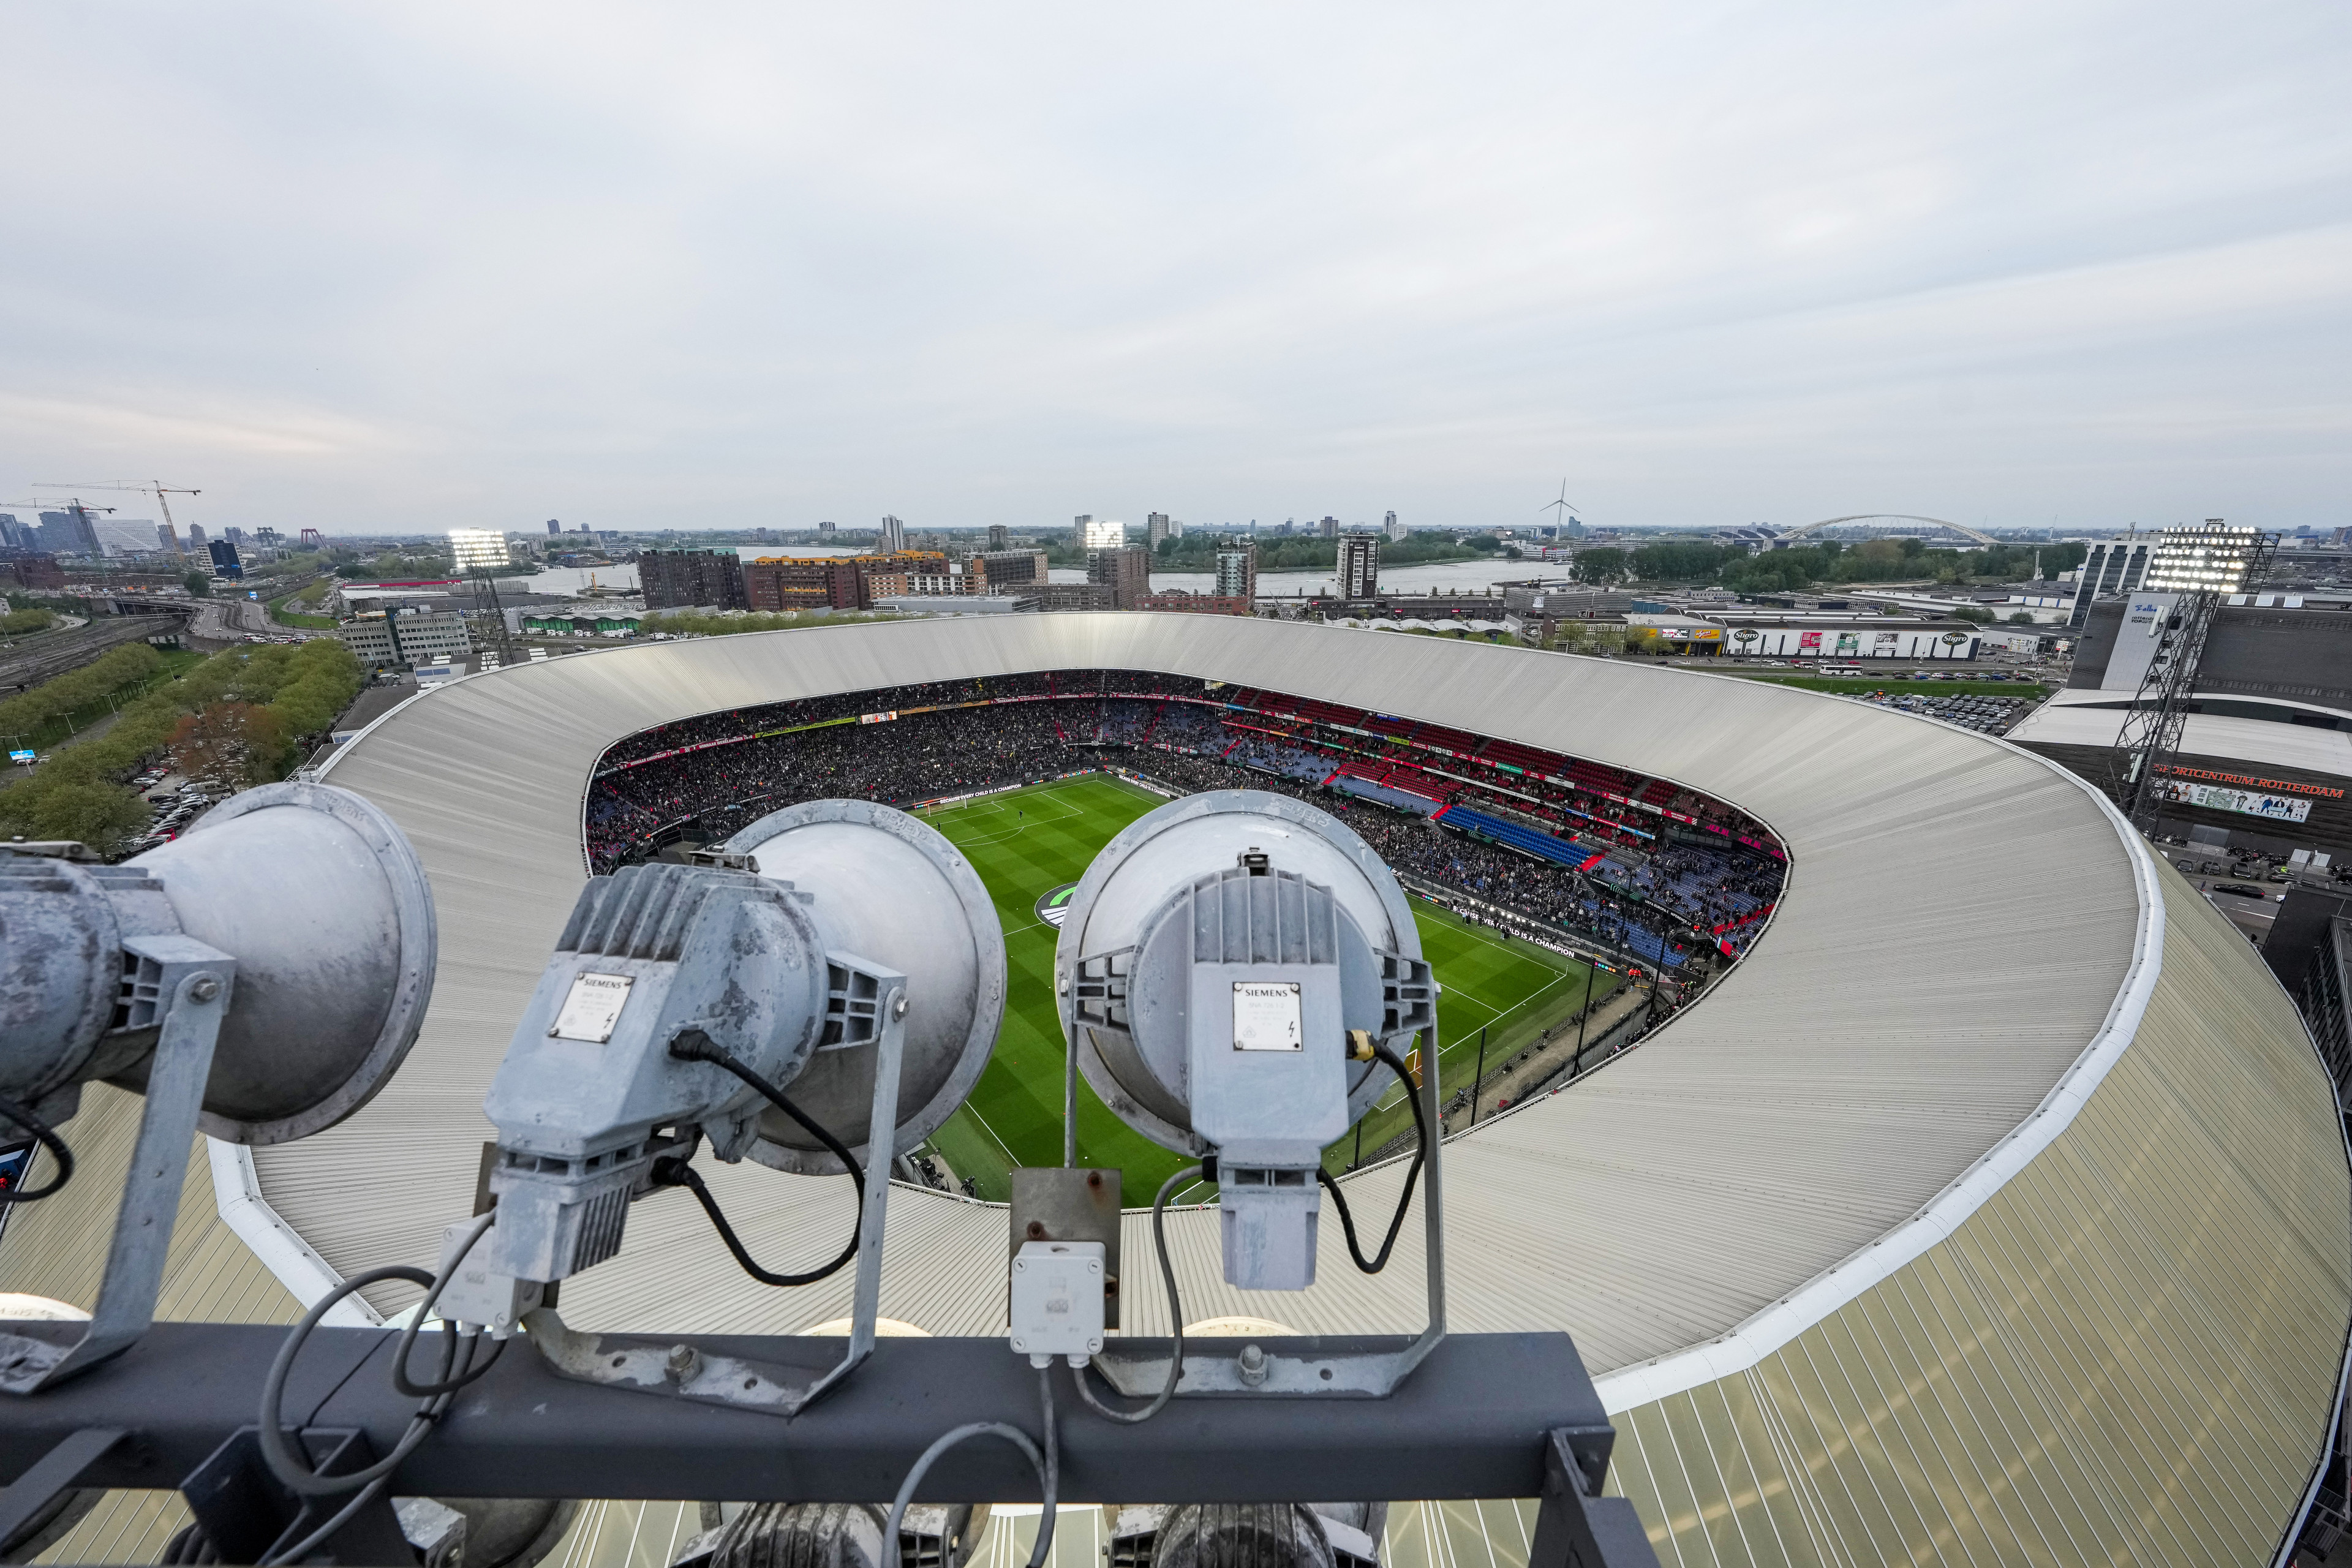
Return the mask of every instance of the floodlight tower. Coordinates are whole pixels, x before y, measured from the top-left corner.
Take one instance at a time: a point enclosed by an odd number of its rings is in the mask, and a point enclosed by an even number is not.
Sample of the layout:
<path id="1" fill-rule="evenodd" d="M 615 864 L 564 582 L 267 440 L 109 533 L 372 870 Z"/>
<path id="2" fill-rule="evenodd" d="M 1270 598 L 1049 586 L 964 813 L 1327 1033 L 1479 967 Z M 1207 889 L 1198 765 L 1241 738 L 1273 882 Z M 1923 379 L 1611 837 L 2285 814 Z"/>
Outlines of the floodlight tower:
<path id="1" fill-rule="evenodd" d="M 2131 608 L 2143 600 L 2148 605 L 2148 634 L 2157 640 L 2117 741 L 2121 771 L 2116 792 L 2119 805 L 2143 834 L 2152 834 L 2163 795 L 2157 778 L 2161 768 L 2178 753 L 2203 646 L 2222 596 L 2253 590 L 2265 579 L 2279 536 L 2253 529 L 2229 527 L 2222 519 L 2208 519 L 2200 525 L 2163 530 L 2138 591 L 2126 602 L 2126 627 L 2132 626 Z"/>

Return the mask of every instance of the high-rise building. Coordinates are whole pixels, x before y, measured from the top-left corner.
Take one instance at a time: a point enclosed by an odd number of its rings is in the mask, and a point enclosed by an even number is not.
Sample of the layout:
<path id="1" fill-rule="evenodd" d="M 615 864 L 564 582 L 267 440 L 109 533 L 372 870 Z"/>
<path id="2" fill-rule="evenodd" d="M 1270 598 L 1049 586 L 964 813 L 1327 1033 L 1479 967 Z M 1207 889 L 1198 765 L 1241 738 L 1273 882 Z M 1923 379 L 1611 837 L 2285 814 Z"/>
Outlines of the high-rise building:
<path id="1" fill-rule="evenodd" d="M 989 525 L 987 529 L 987 542 L 986 547 L 989 552 L 1001 552 L 1009 548 L 1009 529 L 1007 525 Z"/>
<path id="2" fill-rule="evenodd" d="M 905 525 L 901 520 L 892 515 L 885 515 L 881 521 L 877 548 L 880 553 L 893 554 L 902 552 L 906 548 Z"/>
<path id="3" fill-rule="evenodd" d="M 1391 510 L 1385 513 L 1383 531 L 1391 542 L 1401 542 L 1408 537 L 1409 530 L 1400 522 L 1396 512 Z"/>
<path id="4" fill-rule="evenodd" d="M 835 534 L 836 531 L 835 524 L 830 521 L 824 521 L 819 523 L 817 531 L 821 537 L 829 537 Z"/>
<path id="5" fill-rule="evenodd" d="M 647 609 L 712 606 L 721 609 L 748 609 L 743 563 L 733 551 L 677 549 L 642 551 L 636 563 Z"/>
<path id="6" fill-rule="evenodd" d="M 1216 554 L 1216 569 L 1215 595 L 1220 597 L 1255 599 L 1257 571 L 1255 545 L 1219 549 Z"/>
<path id="7" fill-rule="evenodd" d="M 1083 517 L 1078 520 L 1081 546 L 1088 551 L 1122 549 L 1126 542 L 1124 523 L 1114 520 L 1095 521 L 1090 517 Z"/>
<path id="8" fill-rule="evenodd" d="M 1350 600 L 1370 599 L 1378 593 L 1378 569 L 1381 542 L 1378 536 L 1354 533 L 1339 542 L 1337 563 L 1341 597 Z"/>
<path id="9" fill-rule="evenodd" d="M 37 548 L 37 532 L 34 528 L 22 524 L 14 514 L 0 513 L 0 547 L 15 550 L 29 550 Z"/>
<path id="10" fill-rule="evenodd" d="M 191 552 L 203 552 L 206 544 L 206 535 L 203 526 L 192 523 L 187 531 L 188 547 Z"/>
<path id="11" fill-rule="evenodd" d="M 499 568 L 509 564 L 510 558 L 504 535 L 500 531 L 480 529 L 450 529 L 447 535 L 456 571 L 462 575 L 471 570 Z"/>
<path id="12" fill-rule="evenodd" d="M 1156 552 L 1165 540 L 1181 537 L 1182 525 L 1175 522 L 1167 513 L 1152 512 L 1148 515 L 1147 534 L 1147 546 Z"/>
<path id="13" fill-rule="evenodd" d="M 1334 516 L 1327 515 L 1318 521 L 1318 529 L 1319 536 L 1326 538 L 1336 538 L 1339 531 L 1339 521 Z"/>
<path id="14" fill-rule="evenodd" d="M 243 567 L 236 542 L 225 538 L 212 542 L 206 547 L 215 575 L 230 581 L 242 580 Z"/>
<path id="15" fill-rule="evenodd" d="M 545 525 L 547 533 L 551 535 L 560 535 L 562 531 L 559 520 L 551 519 L 547 521 Z"/>
<path id="16" fill-rule="evenodd" d="M 1116 547 L 1090 550 L 1088 556 L 1088 583 L 1112 589 L 1114 609 L 1135 609 L 1139 601 L 1150 591 L 1149 580 L 1150 552 L 1146 547 L 1120 545 Z"/>
<path id="17" fill-rule="evenodd" d="M 241 544 L 246 542 L 245 531 L 240 527 L 232 526 L 224 529 L 223 533 L 224 538 L 232 543 Z"/>
<path id="18" fill-rule="evenodd" d="M 44 510 L 37 515 L 41 548 L 51 554 L 95 556 L 101 552 L 94 528 L 94 514 L 78 503 L 64 510 Z"/>

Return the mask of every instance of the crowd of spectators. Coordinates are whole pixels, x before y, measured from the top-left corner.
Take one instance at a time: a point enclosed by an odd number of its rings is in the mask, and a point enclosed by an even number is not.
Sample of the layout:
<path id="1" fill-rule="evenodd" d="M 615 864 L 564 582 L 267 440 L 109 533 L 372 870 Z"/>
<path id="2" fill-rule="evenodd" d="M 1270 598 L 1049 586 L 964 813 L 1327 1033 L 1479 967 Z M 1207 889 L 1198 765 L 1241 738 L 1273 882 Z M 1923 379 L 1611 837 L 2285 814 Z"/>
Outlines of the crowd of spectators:
<path id="1" fill-rule="evenodd" d="M 1343 758 L 1364 755 L 1361 739 L 1299 716 L 1229 713 L 1220 692 L 1196 680 L 1125 671 L 1062 671 L 864 691 L 697 716 L 628 738 L 606 753 L 587 803 L 584 837 L 592 866 L 604 872 L 679 838 L 716 843 L 763 814 L 801 800 L 843 796 L 905 805 L 1042 781 L 1105 763 L 1124 764 L 1179 790 L 1263 787 L 1294 795 L 1343 818 L 1397 869 L 1549 924 L 1567 926 L 1669 966 L 1710 948 L 1743 948 L 1757 915 L 1777 898 L 1783 868 L 1766 855 L 1669 840 L 1655 816 L 1641 830 L 1609 817 L 1603 798 L 1515 773 L 1507 794 L 1457 779 L 1469 772 L 1458 757 L 1447 764 L 1463 798 L 1615 848 L 1596 879 L 1402 811 L 1320 787 Z M 1738 812 L 1679 791 L 1675 804 L 1742 832 L 1756 831 Z M 1566 812 L 1529 811 L 1528 795 Z"/>

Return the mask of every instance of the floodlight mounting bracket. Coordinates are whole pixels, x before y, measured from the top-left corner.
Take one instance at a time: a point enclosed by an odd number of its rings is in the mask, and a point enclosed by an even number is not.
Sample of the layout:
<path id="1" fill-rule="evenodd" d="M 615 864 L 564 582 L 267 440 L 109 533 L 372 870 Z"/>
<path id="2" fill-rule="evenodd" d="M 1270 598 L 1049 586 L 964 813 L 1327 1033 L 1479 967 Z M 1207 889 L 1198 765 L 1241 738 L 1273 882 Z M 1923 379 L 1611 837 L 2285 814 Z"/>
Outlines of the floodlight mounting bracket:
<path id="1" fill-rule="evenodd" d="M 568 1327 L 552 1306 L 534 1309 L 520 1320 L 530 1342 L 551 1371 L 569 1380 L 791 1417 L 818 1399 L 868 1357 L 874 1347 L 905 1030 L 907 976 L 853 958 L 858 973 L 875 981 L 876 1065 L 849 1342 L 836 1362 L 820 1341 L 811 1341 L 813 1365 L 713 1353 L 688 1338 L 583 1333 Z"/>
<path id="2" fill-rule="evenodd" d="M 1428 1323 L 1420 1335 L 1323 1342 L 1316 1338 L 1285 1339 L 1278 1352 L 1250 1342 L 1239 1352 L 1186 1351 L 1175 1396 L 1249 1397 L 1383 1398 L 1391 1394 L 1447 1335 L 1444 1247 L 1442 1138 L 1431 1140 L 1424 1151 L 1423 1194 Z M 1133 1397 L 1153 1397 L 1165 1385 L 1173 1341 L 1120 1339 L 1096 1354 L 1094 1363 L 1116 1391 Z M 1428 1052 L 1423 1084 L 1410 1090 L 1423 1096 L 1423 1125 L 1439 1127 L 1439 1078 L 1435 1051 Z"/>
<path id="3" fill-rule="evenodd" d="M 188 1161 L 221 1027 L 230 1002 L 236 965 L 235 957 L 177 932 L 126 937 L 121 945 L 136 964 L 126 967 L 117 1003 L 135 1022 L 160 1021 L 159 1041 L 148 1065 L 141 1124 L 123 1186 L 97 1304 L 89 1321 L 19 1326 L 26 1331 L 0 1333 L 0 1393 L 28 1396 L 129 1350 L 152 1324 Z"/>

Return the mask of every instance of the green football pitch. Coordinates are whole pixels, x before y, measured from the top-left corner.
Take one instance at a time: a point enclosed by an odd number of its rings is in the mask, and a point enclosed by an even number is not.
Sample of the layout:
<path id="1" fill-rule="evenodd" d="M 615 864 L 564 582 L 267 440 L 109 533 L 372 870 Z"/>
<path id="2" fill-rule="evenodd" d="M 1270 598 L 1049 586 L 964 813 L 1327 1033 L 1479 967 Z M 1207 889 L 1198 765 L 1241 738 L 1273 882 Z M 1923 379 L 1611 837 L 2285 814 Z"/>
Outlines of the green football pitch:
<path id="1" fill-rule="evenodd" d="M 1051 983 L 1058 929 L 1036 914 L 1039 900 L 1079 879 L 1103 845 L 1163 800 L 1113 775 L 1097 773 L 997 795 L 920 814 L 967 856 L 991 893 L 1005 933 L 1010 987 L 1003 1023 L 992 1059 L 970 1099 L 929 1143 L 959 1177 L 972 1178 L 981 1197 L 1003 1201 L 1013 1167 L 1060 1164 L 1065 1047 Z M 1484 1032 L 1489 1065 L 1500 1062 L 1521 1043 L 1581 1005 L 1595 979 L 1590 967 L 1543 948 L 1508 938 L 1414 900 L 1423 946 L 1442 987 L 1438 1014 L 1440 1085 L 1468 1083 Z M 1120 1168 L 1125 1204 L 1147 1206 L 1167 1175 L 1189 1162 L 1126 1128 L 1079 1079 L 1077 1152 L 1080 1164 Z M 1392 1089 L 1366 1118 L 1365 1152 L 1410 1127 L 1410 1111 Z M 1334 1170 L 1344 1167 L 1357 1144 L 1353 1132 L 1327 1156 Z M 1615 979 L 1602 975 L 1601 994 Z"/>

